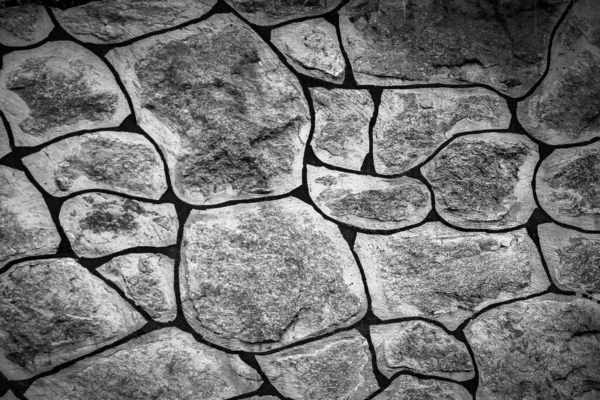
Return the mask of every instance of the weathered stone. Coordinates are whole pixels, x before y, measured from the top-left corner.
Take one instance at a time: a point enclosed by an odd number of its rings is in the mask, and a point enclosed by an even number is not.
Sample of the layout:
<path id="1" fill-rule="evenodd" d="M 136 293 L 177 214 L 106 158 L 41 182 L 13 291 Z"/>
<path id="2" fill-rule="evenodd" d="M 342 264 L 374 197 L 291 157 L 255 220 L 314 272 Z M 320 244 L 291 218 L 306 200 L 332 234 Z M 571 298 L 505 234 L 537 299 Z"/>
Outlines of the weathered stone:
<path id="1" fill-rule="evenodd" d="M 279 400 L 279 398 L 274 396 L 255 396 L 248 398 L 248 400 Z"/>
<path id="2" fill-rule="evenodd" d="M 174 286 L 174 260 L 164 255 L 148 253 L 138 254 L 125 255 L 116 257 L 97 269 L 104 277 L 113 282 L 123 291 L 125 295 L 145 310 L 155 320 L 161 322 L 168 322 L 174 320 L 177 313 Z"/>
<path id="3" fill-rule="evenodd" d="M 600 305 L 592 301 L 574 297 L 548 295 L 501 306 L 484 313 L 469 325 L 465 332 L 473 350 L 478 367 L 480 380 L 477 392 L 477 400 L 534 399 L 561 399 L 586 400 L 598 398 L 600 375 Z"/>
<path id="4" fill-rule="evenodd" d="M 251 23 L 261 26 L 275 25 L 289 20 L 318 15 L 327 13 L 337 7 L 341 0 L 241 0 L 225 0 L 230 5 Z"/>
<path id="5" fill-rule="evenodd" d="M 28 180 L 23 172 L 0 165 L 0 268 L 9 262 L 23 257 L 55 253 L 61 240 L 46 204 L 42 196 Z"/>
<path id="6" fill-rule="evenodd" d="M 167 399 L 190 400 L 194 399 L 213 400 L 226 399 L 256 390 L 262 383 L 259 374 L 246 364 L 236 355 L 228 354 L 199 343 L 189 334 L 173 328 L 166 328 L 152 332 L 92 357 L 83 360 L 55 374 L 35 381 L 25 394 L 31 400 L 132 400 Z"/>
<path id="7" fill-rule="evenodd" d="M 372 300 L 373 311 L 379 318 L 386 319 L 401 317 L 422 316 L 442 322 L 450 329 L 454 329 L 474 313 L 490 304 L 536 293 L 547 288 L 549 284 L 536 247 L 524 229 L 506 233 L 461 232 L 436 222 L 387 236 L 357 233 L 355 248 L 364 269 Z"/>
<path id="8" fill-rule="evenodd" d="M 536 177 L 536 192 L 541 206 L 551 217 L 560 222 L 589 230 L 600 230 L 600 141 L 587 146 L 562 149 L 557 149 L 542 162 Z"/>
<path id="9" fill-rule="evenodd" d="M 205 21 L 178 30 L 142 40 L 131 45 L 112 50 L 107 56 L 117 69 L 132 98 L 139 124 L 156 140 L 166 157 L 175 191 L 180 198 L 192 204 L 214 204 L 234 200 L 255 198 L 286 193 L 301 185 L 302 158 L 310 126 L 307 103 L 297 79 L 279 60 L 273 51 L 246 25 L 231 14 L 217 14 Z"/>
<path id="10" fill-rule="evenodd" d="M 46 147 L 39 152 L 24 158 L 23 163 L 45 190 L 54 196 L 61 197 L 83 190 L 100 189 L 112 190 L 135 196 L 159 199 L 167 188 L 164 166 L 159 154 L 150 142 L 141 135 L 127 132 L 107 132 L 91 133 L 65 139 Z"/>
<path id="11" fill-rule="evenodd" d="M 9 391 L 4 394 L 4 396 L 0 397 L 0 400 L 18 400 L 18 399 L 10 389 Z"/>
<path id="12" fill-rule="evenodd" d="M 176 243 L 178 220 L 175 208 L 172 204 L 153 204 L 129 199 L 114 195 L 99 193 L 90 193 L 81 195 L 68 200 L 62 206 L 59 217 L 62 225 L 75 253 L 81 257 L 100 257 L 129 248 L 145 246 L 170 246 Z"/>
<path id="13" fill-rule="evenodd" d="M 243 204 L 230 207 L 203 211 L 192 211 L 186 223 L 183 239 L 180 271 L 181 293 L 184 314 L 191 326 L 209 341 L 233 350 L 265 351 L 330 332 L 358 321 L 366 313 L 367 303 L 359 270 L 348 246 L 336 225 L 323 219 L 312 207 L 294 198 L 256 204 Z"/>
<path id="14" fill-rule="evenodd" d="M 0 371 L 10 379 L 25 379 L 109 344 L 140 328 L 146 322 L 135 310 L 113 290 L 78 264 L 74 259 L 60 258 L 18 263 L 0 276 Z"/>
<path id="15" fill-rule="evenodd" d="M 406 177 L 391 179 L 379 178 L 370 176 L 340 172 L 323 168 L 314 167 L 309 165 L 307 169 L 307 178 L 310 195 L 317 206 L 324 214 L 342 223 L 366 230 L 388 230 L 401 228 L 419 223 L 426 218 L 431 208 L 431 200 L 429 191 L 425 185 L 417 180 Z"/>
<path id="16" fill-rule="evenodd" d="M 373 157 L 376 171 L 381 174 L 399 174 L 423 162 L 443 143 L 458 133 L 486 129 L 507 129 L 512 118 L 504 99 L 490 91 L 479 89 L 466 89 L 430 88 L 428 89 L 384 90 L 376 123 L 373 132 Z"/>
<path id="17" fill-rule="evenodd" d="M 11 151 L 10 143 L 7 130 L 1 120 L 0 121 L 0 158 L 1 158 L 10 153 Z"/>
<path id="18" fill-rule="evenodd" d="M 373 398 L 373 400 L 395 400 L 399 399 L 422 400 L 473 400 L 473 398 L 467 390 L 462 386 L 456 383 L 431 379 L 419 379 L 415 377 L 407 375 L 402 375 L 394 379 L 390 385 L 382 392 Z"/>
<path id="19" fill-rule="evenodd" d="M 526 223 L 536 206 L 531 185 L 534 169 L 539 157 L 536 144 L 523 136 L 509 133 L 485 133 L 459 137 L 451 143 L 422 168 L 423 176 L 430 182 L 434 192 L 437 213 L 448 222 L 464 228 L 487 229 L 511 228 Z"/>
<path id="20" fill-rule="evenodd" d="M 32 45 L 42 40 L 47 37 L 54 27 L 48 14 L 43 6 L 39 5 L 26 5 L 22 6 L 5 8 L 0 9 L 0 44 L 7 46 L 12 46 L 16 47 Z"/>
<path id="21" fill-rule="evenodd" d="M 350 331 L 336 334 L 327 338 L 270 355 L 257 357 L 259 364 L 275 388 L 287 398 L 298 400 L 308 399 L 319 400 L 338 399 L 357 400 L 366 398 L 379 388 L 372 370 L 372 362 L 367 340 L 356 331 Z"/>

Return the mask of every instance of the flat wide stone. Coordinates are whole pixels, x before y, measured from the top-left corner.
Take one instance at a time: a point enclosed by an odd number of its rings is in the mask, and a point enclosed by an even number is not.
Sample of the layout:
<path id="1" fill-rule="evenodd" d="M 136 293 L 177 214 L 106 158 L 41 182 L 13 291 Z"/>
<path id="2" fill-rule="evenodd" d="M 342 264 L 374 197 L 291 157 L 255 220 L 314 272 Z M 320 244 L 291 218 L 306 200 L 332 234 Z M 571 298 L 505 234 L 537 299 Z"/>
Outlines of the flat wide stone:
<path id="1" fill-rule="evenodd" d="M 402 375 L 394 379 L 390 385 L 382 392 L 373 398 L 373 400 L 421 399 L 432 400 L 444 399 L 445 400 L 472 400 L 473 396 L 462 386 L 456 383 L 431 379 L 419 379 L 415 377 L 407 375 Z"/>
<path id="2" fill-rule="evenodd" d="M 41 41 L 47 37 L 54 27 L 48 14 L 42 5 L 31 5 L 18 6 L 0 9 L 0 44 L 5 46 L 18 47 L 32 45 Z"/>
<path id="3" fill-rule="evenodd" d="M 251 23 L 261 26 L 266 26 L 278 24 L 287 21 L 304 17 L 309 17 L 326 13 L 338 6 L 341 0 L 284 0 L 280 1 L 272 0 L 225 0 L 230 5 Z"/>

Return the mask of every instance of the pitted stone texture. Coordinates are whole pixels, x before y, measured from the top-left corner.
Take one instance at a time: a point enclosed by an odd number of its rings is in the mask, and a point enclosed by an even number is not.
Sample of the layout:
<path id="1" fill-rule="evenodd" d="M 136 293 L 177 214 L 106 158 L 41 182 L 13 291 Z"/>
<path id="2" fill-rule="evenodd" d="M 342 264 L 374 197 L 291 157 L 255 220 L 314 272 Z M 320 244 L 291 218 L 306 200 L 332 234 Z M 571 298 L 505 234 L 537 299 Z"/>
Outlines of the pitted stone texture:
<path id="1" fill-rule="evenodd" d="M 144 325 L 145 321 L 132 307 L 113 290 L 72 259 L 60 258 L 18 263 L 0 276 L 0 371 L 10 379 L 26 379 L 60 364 L 91 352 L 126 336 Z"/>
<path id="2" fill-rule="evenodd" d="M 13 260 L 25 257 L 55 253 L 61 240 L 43 197 L 29 181 L 23 172 L 4 166 L 0 166 L 0 267 Z"/>
<path id="3" fill-rule="evenodd" d="M 106 132 L 90 133 L 61 140 L 46 147 L 40 151 L 24 158 L 23 163 L 45 190 L 54 196 L 61 197 L 84 190 L 103 189 L 158 200 L 167 189 L 164 166 L 158 153 L 150 141 L 138 134 L 127 132 Z"/>
<path id="4" fill-rule="evenodd" d="M 360 400 L 364 399 L 377 390 L 378 386 L 372 370 L 372 362 L 367 340 L 356 331 L 349 331 L 336 334 L 327 338 L 270 355 L 257 357 L 259 364 L 275 388 L 283 395 L 294 400 L 322 400 L 337 399 Z"/>
<path id="5" fill-rule="evenodd" d="M 113 282 L 123 291 L 125 295 L 141 307 L 155 320 L 161 322 L 168 322 L 174 320 L 177 313 L 174 286 L 174 260 L 166 256 L 159 254 L 146 253 L 144 254 L 130 254 L 116 257 L 96 270 L 104 276 L 104 277 Z"/>
<path id="6" fill-rule="evenodd" d="M 9 138 L 7 130 L 2 121 L 0 119 L 0 159 L 11 152 L 11 150 Z"/>
<path id="7" fill-rule="evenodd" d="M 154 138 L 165 154 L 176 195 L 191 204 L 214 204 L 234 200 L 255 198 L 286 193 L 301 185 L 302 158 L 310 129 L 308 106 L 297 78 L 281 63 L 273 51 L 246 25 L 231 14 L 217 14 L 205 21 L 178 30 L 142 40 L 130 46 L 114 49 L 106 56 L 114 64 L 131 95 L 139 124 Z"/>
<path id="8" fill-rule="evenodd" d="M 230 5 L 251 23 L 261 26 L 267 26 L 279 24 L 283 22 L 304 17 L 314 16 L 327 13 L 339 5 L 342 0 L 238 0 L 225 0 Z"/>
<path id="9" fill-rule="evenodd" d="M 150 33 L 174 27 L 200 17 L 207 13 L 217 1 L 215 0 L 144 0 L 140 1 L 116 0 L 107 0 L 103 1 L 96 1 L 64 10 L 52 9 L 60 25 L 68 32 L 76 38 L 84 42 L 93 43 L 120 43 Z"/>
<path id="10" fill-rule="evenodd" d="M 197 342 L 191 335 L 173 328 L 166 328 L 152 332 L 94 356 L 83 360 L 55 374 L 35 381 L 25 394 L 31 400 L 134 400 L 161 399 L 193 400 L 197 399 L 210 400 L 226 399 L 256 390 L 262 383 L 260 377 L 256 371 L 244 363 L 237 355 L 227 354 Z"/>
<path id="11" fill-rule="evenodd" d="M 479 89 L 458 89 L 436 88 L 430 89 L 384 90 L 377 119 L 373 132 L 373 157 L 376 171 L 381 174 L 399 174 L 423 162 L 443 143 L 458 133 L 486 129 L 507 129 L 512 118 L 504 99 L 490 91 Z"/>
<path id="12" fill-rule="evenodd" d="M 482 229 L 499 229 L 516 227 L 527 222 L 536 206 L 531 185 L 534 169 L 539 157 L 536 144 L 521 135 L 506 133 L 484 133 L 459 137 L 446 147 L 422 168 L 422 174 L 431 184 L 435 195 L 436 209 L 440 216 L 450 223 L 463 228 Z"/>
<path id="13" fill-rule="evenodd" d="M 395 400 L 399 399 L 422 400 L 473 400 L 473 398 L 467 390 L 462 386 L 456 383 L 431 379 L 419 379 L 415 377 L 407 375 L 402 375 L 394 379 L 390 385 L 382 392 L 373 398 L 373 400 Z"/>
<path id="14" fill-rule="evenodd" d="M 0 105 L 11 125 L 16 145 L 21 146 L 35 146 L 77 130 L 117 127 L 131 112 L 126 100 L 109 68 L 96 56 L 90 51 L 73 42 L 58 41 L 48 43 L 34 49 L 11 52 L 3 57 L 3 68 L 0 72 Z"/>
<path id="15" fill-rule="evenodd" d="M 39 42 L 47 37 L 54 27 L 48 14 L 42 5 L 23 5 L 25 6 L 12 7 L 0 9 L 0 44 L 7 46 L 11 46 L 16 47 L 32 45 Z"/>
<path id="16" fill-rule="evenodd" d="M 339 222 L 366 230 L 389 230 L 402 228 L 422 222 L 431 210 L 431 200 L 430 193 L 426 186 L 417 180 L 406 177 L 388 179 L 356 174 L 346 173 L 307 165 L 307 178 L 310 196 L 319 209 L 328 216 Z"/>
<path id="17" fill-rule="evenodd" d="M 147 246 L 155 246 L 159 247 L 175 245 L 177 236 L 178 220 L 175 208 L 172 204 L 153 204 L 129 199 L 114 195 L 99 193 L 82 194 L 68 200 L 62 206 L 59 217 L 62 225 L 75 253 L 81 257 L 99 257 L 115 253 L 128 248 Z"/>
<path id="18" fill-rule="evenodd" d="M 312 207 L 294 198 L 202 211 L 192 211 L 186 223 L 183 239 L 180 271 L 181 293 L 184 314 L 191 326 L 209 341 L 233 350 L 264 351 L 287 345 L 307 338 L 325 334 L 358 321 L 366 312 L 367 304 L 360 272 L 349 248 L 336 225 L 323 219 Z"/>
<path id="19" fill-rule="evenodd" d="M 536 193 L 541 206 L 551 217 L 560 222 L 589 230 L 600 230 L 600 141 L 587 146 L 562 149 L 557 149 L 542 162 L 536 177 Z"/>
<path id="20" fill-rule="evenodd" d="M 536 247 L 524 229 L 506 233 L 461 232 L 439 223 L 429 223 L 419 227 L 387 236 L 358 234 L 356 239 L 355 248 L 365 272 L 375 315 L 385 320 L 390 318 L 421 316 L 439 321 L 451 330 L 456 328 L 466 319 L 487 305 L 540 292 L 548 287 L 549 283 Z"/>
<path id="21" fill-rule="evenodd" d="M 548 295 L 501 306 L 481 315 L 467 327 L 465 333 L 472 347 L 478 367 L 480 380 L 476 396 L 478 400 L 534 399 L 561 399 L 586 400 L 597 399 L 600 394 L 597 383 L 600 378 L 600 305 L 592 301 L 574 297 Z"/>
<path id="22" fill-rule="evenodd" d="M 373 100 L 367 90 L 352 90 L 317 88 L 309 88 L 315 109 L 315 127 L 313 137 L 310 143 L 315 154 L 320 160 L 331 165 L 353 170 L 359 171 L 369 150 L 369 126 L 374 110 Z"/>

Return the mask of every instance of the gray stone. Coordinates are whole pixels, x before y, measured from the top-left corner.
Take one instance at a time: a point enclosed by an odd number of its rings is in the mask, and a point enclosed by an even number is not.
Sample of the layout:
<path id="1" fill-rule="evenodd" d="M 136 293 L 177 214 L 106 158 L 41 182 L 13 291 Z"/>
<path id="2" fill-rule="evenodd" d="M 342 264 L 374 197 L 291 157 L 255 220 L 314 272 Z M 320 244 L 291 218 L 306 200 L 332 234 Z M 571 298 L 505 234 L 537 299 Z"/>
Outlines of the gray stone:
<path id="1" fill-rule="evenodd" d="M 11 152 L 12 151 L 10 145 L 9 137 L 6 128 L 2 122 L 0 120 L 0 159 Z"/>
<path id="2" fill-rule="evenodd" d="M 415 377 L 407 375 L 402 375 L 394 379 L 390 385 L 382 392 L 373 398 L 373 400 L 395 400 L 399 399 L 416 400 L 473 400 L 473 398 L 467 390 L 462 386 L 456 383 L 431 379 L 419 379 Z"/>
<path id="3" fill-rule="evenodd" d="M 563 399 L 584 400 L 597 399 L 600 392 L 597 384 L 600 380 L 600 305 L 592 301 L 579 298 L 554 295 L 545 296 L 501 306 L 481 315 L 467 327 L 465 333 L 472 347 L 479 370 L 479 384 L 476 396 L 478 400 L 532 399 Z"/>
<path id="4" fill-rule="evenodd" d="M 463 228 L 482 229 L 500 229 L 516 227 L 527 222 L 536 206 L 531 185 L 534 169 L 539 157 L 537 150 L 537 145 L 524 136 L 511 133 L 485 133 L 459 137 L 446 147 L 422 168 L 422 174 L 430 183 L 434 191 L 436 208 L 440 216 L 450 223 Z"/>
<path id="5" fill-rule="evenodd" d="M 461 232 L 436 222 L 387 236 L 357 233 L 355 248 L 364 269 L 375 315 L 385 320 L 394 318 L 421 316 L 439 321 L 452 330 L 476 312 L 491 304 L 537 293 L 547 288 L 549 283 L 536 247 L 524 229 L 506 233 Z"/>
<path id="6" fill-rule="evenodd" d="M 251 23 L 261 26 L 275 25 L 289 20 L 319 15 L 327 13 L 337 7 L 341 0 L 243 0 L 225 0 L 230 5 Z"/>
<path id="7" fill-rule="evenodd" d="M 58 258 L 18 263 L 0 276 L 0 371 L 10 379 L 26 379 L 68 361 L 91 352 L 122 338 L 142 327 L 145 321 L 134 309 L 113 290 L 73 260 L 68 258 Z"/>
<path id="8" fill-rule="evenodd" d="M 366 313 L 367 303 L 360 272 L 349 248 L 336 225 L 323 219 L 312 207 L 294 198 L 254 204 L 242 204 L 224 208 L 202 211 L 192 211 L 186 223 L 183 238 L 180 272 L 181 295 L 185 317 L 193 328 L 209 341 L 233 350 L 264 351 L 277 348 L 311 337 L 322 335 L 357 322 Z"/>
<path id="9" fill-rule="evenodd" d="M 391 179 L 379 178 L 370 176 L 340 172 L 307 165 L 307 178 L 310 196 L 321 211 L 328 216 L 342 223 L 366 230 L 388 230 L 401 228 L 416 224 L 424 220 L 432 208 L 430 193 L 426 186 L 418 180 L 406 177 Z"/>
<path id="10" fill-rule="evenodd" d="M 373 132 L 373 157 L 376 171 L 381 174 L 398 174 L 418 165 L 424 161 L 443 143 L 458 133 L 486 129 L 507 129 L 510 123 L 511 115 L 505 100 L 492 92 L 482 89 L 464 89 L 431 88 L 427 89 L 384 90 L 377 119 Z"/>
<path id="11" fill-rule="evenodd" d="M 75 253 L 81 257 L 99 257 L 118 252 L 125 249 L 144 246 L 152 246 L 163 247 L 175 244 L 179 225 L 175 207 L 171 204 L 154 204 L 129 199 L 114 195 L 99 193 L 90 193 L 77 196 L 68 200 L 62 206 L 59 217 L 62 225 Z"/>
<path id="12" fill-rule="evenodd" d="M 279 400 L 279 398 L 274 396 L 255 396 L 248 398 L 248 400 Z"/>
<path id="13" fill-rule="evenodd" d="M 47 37 L 54 27 L 48 14 L 42 5 L 25 5 L 21 6 L 5 8 L 0 9 L 0 44 L 7 46 L 18 47 L 32 45 L 39 42 Z"/>
<path id="14" fill-rule="evenodd" d="M 348 331 L 339 333 L 323 339 L 270 355 L 257 357 L 259 364 L 275 388 L 287 398 L 298 400 L 310 399 L 315 400 L 344 399 L 351 400 L 362 400 L 379 388 L 372 370 L 371 355 L 367 340 L 356 331 Z"/>
<path id="15" fill-rule="evenodd" d="M 165 155 L 176 195 L 185 201 L 196 205 L 221 203 L 232 200 L 247 199 L 286 193 L 301 185 L 302 158 L 310 129 L 308 106 L 297 78 L 281 63 L 273 51 L 246 25 L 231 14 L 217 14 L 205 21 L 181 29 L 145 39 L 128 46 L 112 50 L 107 56 L 119 73 L 132 98 L 139 124 L 155 139 Z"/>
<path id="16" fill-rule="evenodd" d="M 35 381 L 25 394 L 31 400 L 139 400 L 156 399 L 191 400 L 195 399 L 212 400 L 226 399 L 256 390 L 262 383 L 260 377 L 256 371 L 247 365 L 236 355 L 228 354 L 199 343 L 189 334 L 172 327 L 157 330 L 91 357 L 80 361 L 73 365 L 54 374 Z"/>
<path id="17" fill-rule="evenodd" d="M 0 397 L 0 400 L 18 400 L 18 399 L 10 389 L 9 391 L 4 394 L 4 396 Z"/>

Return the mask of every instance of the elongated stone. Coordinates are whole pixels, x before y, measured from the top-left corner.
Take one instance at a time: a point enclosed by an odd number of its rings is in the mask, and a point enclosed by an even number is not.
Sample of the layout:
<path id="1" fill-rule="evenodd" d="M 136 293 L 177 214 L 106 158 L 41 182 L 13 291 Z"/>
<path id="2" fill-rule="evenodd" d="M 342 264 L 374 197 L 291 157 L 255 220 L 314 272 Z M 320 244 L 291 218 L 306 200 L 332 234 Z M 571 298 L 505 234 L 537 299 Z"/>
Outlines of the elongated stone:
<path id="1" fill-rule="evenodd" d="M 419 379 L 415 377 L 407 375 L 401 375 L 394 379 L 390 385 L 382 392 L 372 399 L 377 400 L 418 399 L 431 400 L 443 399 L 446 400 L 473 400 L 473 396 L 462 386 L 456 383 L 431 379 Z"/>
<path id="2" fill-rule="evenodd" d="M 10 143 L 7 130 L 3 123 L 0 120 L 0 158 L 1 158 L 10 153 L 11 151 Z"/>
<path id="3" fill-rule="evenodd" d="M 20 6 L 4 8 L 0 9 L 0 44 L 7 46 L 18 47 L 32 45 L 41 41 L 47 37 L 54 27 L 48 14 L 42 5 L 31 5 Z"/>
<path id="4" fill-rule="evenodd" d="M 251 23 L 264 26 L 279 24 L 286 21 L 303 17 L 308 17 L 326 13 L 334 9 L 342 0 L 284 0 L 280 1 L 272 0 L 225 0 L 230 5 Z"/>

